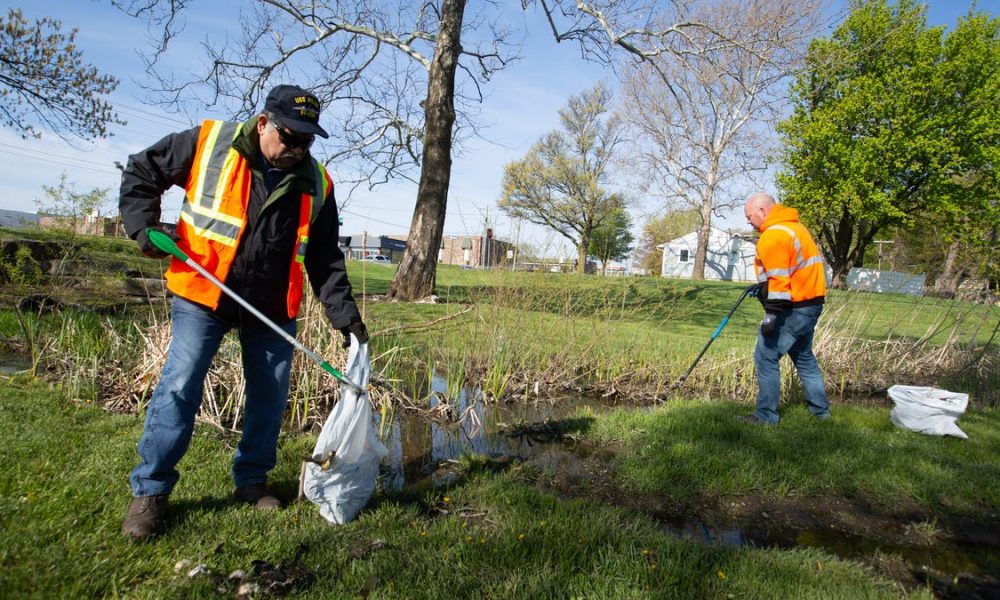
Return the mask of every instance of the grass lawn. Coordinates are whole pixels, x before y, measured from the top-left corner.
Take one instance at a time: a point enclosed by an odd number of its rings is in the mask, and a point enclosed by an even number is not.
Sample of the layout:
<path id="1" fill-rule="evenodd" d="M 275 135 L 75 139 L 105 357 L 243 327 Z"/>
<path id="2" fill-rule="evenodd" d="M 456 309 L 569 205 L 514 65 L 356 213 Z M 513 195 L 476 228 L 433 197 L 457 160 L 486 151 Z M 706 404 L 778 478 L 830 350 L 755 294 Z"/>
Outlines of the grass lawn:
<path id="1" fill-rule="evenodd" d="M 625 446 L 618 459 L 624 486 L 639 492 L 665 494 L 682 504 L 694 495 L 721 498 L 755 495 L 775 501 L 787 498 L 859 498 L 886 512 L 919 505 L 927 514 L 980 516 L 1000 525 L 1000 466 L 995 458 L 1000 455 L 1000 409 L 969 410 L 958 422 L 970 439 L 922 435 L 896 428 L 890 421 L 888 407 L 832 406 L 833 421 L 818 421 L 800 405 L 784 408 L 779 426 L 748 426 L 733 419 L 744 407 L 724 402 L 673 402 L 650 411 L 622 409 L 596 417 L 587 435 L 602 443 L 618 442 Z"/>
<path id="2" fill-rule="evenodd" d="M 148 543 L 127 542 L 118 531 L 128 499 L 126 476 L 132 465 L 141 424 L 138 415 L 116 416 L 66 400 L 60 388 L 9 378 L 0 397 L 0 427 L 9 432 L 0 454 L 0 585 L 5 597 L 84 598 L 107 596 L 145 598 L 234 597 L 238 584 L 224 579 L 235 570 L 244 570 L 247 584 L 292 597 L 457 598 L 867 598 L 932 597 L 927 591 L 907 592 L 856 563 L 839 560 L 814 549 L 782 550 L 703 545 L 668 535 L 651 519 L 627 510 L 583 500 L 560 500 L 527 484 L 515 466 L 505 471 L 474 470 L 453 486 L 416 495 L 379 493 L 358 519 L 347 526 L 329 526 L 307 502 L 264 514 L 231 502 L 228 470 L 235 439 L 200 426 L 182 466 L 183 479 L 171 499 L 170 530 Z M 283 437 L 274 481 L 285 496 L 293 495 L 300 457 L 312 443 L 311 437 Z M 691 411 L 680 410 L 663 420 L 680 429 Z M 203 563 L 211 574 L 188 578 L 187 571 Z"/>
<path id="3" fill-rule="evenodd" d="M 490 468 L 470 457 L 465 476 L 448 488 L 414 492 L 379 492 L 357 522 L 331 527 L 305 502 L 276 513 L 260 514 L 230 501 L 229 469 L 236 438 L 199 425 L 172 501 L 170 530 L 150 543 L 129 544 L 118 531 L 128 502 L 127 475 L 135 460 L 142 415 L 111 415 L 97 408 L 112 394 L 133 411 L 148 393 L 169 325 L 162 306 L 142 318 L 63 310 L 41 315 L 0 309 L 0 351 L 32 352 L 46 379 L 0 378 L 0 425 L 9 433 L 0 453 L 0 587 L 10 597 L 234 597 L 239 586 L 224 579 L 238 568 L 265 592 L 314 597 L 679 598 L 784 598 L 929 597 L 927 590 L 890 583 L 888 573 L 808 548 L 789 550 L 704 545 L 670 534 L 656 514 L 625 502 L 654 497 L 666 510 L 693 517 L 752 499 L 761 507 L 830 506 L 828 514 L 861 506 L 898 530 L 918 531 L 928 540 L 947 539 L 962 519 L 995 529 L 1000 501 L 997 335 L 1000 308 L 936 299 L 831 291 L 817 337 L 817 353 L 831 393 L 878 388 L 893 383 L 928 384 L 971 393 L 972 403 L 960 423 L 971 439 L 934 438 L 897 430 L 889 423 L 886 402 L 850 403 L 834 398 L 834 421 L 818 424 L 802 410 L 790 370 L 785 368 L 783 420 L 779 427 L 740 426 L 732 417 L 748 411 L 753 397 L 752 350 L 762 309 L 746 299 L 680 393 L 664 393 L 691 362 L 746 286 L 741 284 L 648 278 L 614 279 L 566 274 L 486 272 L 444 266 L 438 271 L 438 305 L 381 302 L 397 267 L 350 261 L 349 274 L 371 333 L 374 367 L 417 401 L 425 397 L 430 369 L 447 379 L 449 391 L 471 383 L 491 398 L 518 401 L 558 394 L 599 394 L 627 407 L 587 416 L 585 440 L 609 452 L 606 488 L 561 495 L 527 464 Z M 333 397 L 327 376 L 303 359 L 293 367 L 293 431 L 320 418 Z M 238 346 L 226 340 L 210 375 L 215 404 L 233 411 L 240 390 Z M 299 339 L 335 365 L 344 353 L 315 301 L 309 301 L 299 324 Z M 312 436 L 286 435 L 272 481 L 286 499 L 294 497 L 300 459 L 314 443 Z M 113 264 L 115 255 L 134 247 L 78 240 L 77 250 Z M 145 273 L 162 271 L 167 262 L 132 256 L 128 264 Z M 215 415 L 217 422 L 238 427 L 238 412 Z M 188 579 L 186 571 L 203 563 L 213 574 Z M 665 404 L 638 407 L 653 397 L 668 399 Z"/>

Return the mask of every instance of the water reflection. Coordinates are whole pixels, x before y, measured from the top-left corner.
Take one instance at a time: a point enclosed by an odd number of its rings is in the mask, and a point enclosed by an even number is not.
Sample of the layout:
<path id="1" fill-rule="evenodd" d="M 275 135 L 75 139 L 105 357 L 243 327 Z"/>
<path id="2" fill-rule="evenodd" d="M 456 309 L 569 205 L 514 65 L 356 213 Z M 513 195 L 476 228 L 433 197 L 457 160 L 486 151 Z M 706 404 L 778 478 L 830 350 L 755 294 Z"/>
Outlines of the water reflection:
<path id="1" fill-rule="evenodd" d="M 566 399 L 554 402 L 547 401 L 498 404 L 485 402 L 479 390 L 463 388 L 458 397 L 447 400 L 447 385 L 444 379 L 435 375 L 432 379 L 429 405 L 441 418 L 432 418 L 426 415 L 402 412 L 395 415 L 384 442 L 390 451 L 382 466 L 382 484 L 388 489 L 400 489 L 418 484 L 432 477 L 441 465 L 469 453 L 495 457 L 502 456 L 523 459 L 545 460 L 545 455 L 565 455 L 562 466 L 553 465 L 553 469 L 579 468 L 579 458 L 570 459 L 573 453 L 565 450 L 561 442 L 539 442 L 528 435 L 509 437 L 497 431 L 506 425 L 538 423 L 561 418 L 582 407 L 599 407 L 601 403 L 590 399 Z"/>

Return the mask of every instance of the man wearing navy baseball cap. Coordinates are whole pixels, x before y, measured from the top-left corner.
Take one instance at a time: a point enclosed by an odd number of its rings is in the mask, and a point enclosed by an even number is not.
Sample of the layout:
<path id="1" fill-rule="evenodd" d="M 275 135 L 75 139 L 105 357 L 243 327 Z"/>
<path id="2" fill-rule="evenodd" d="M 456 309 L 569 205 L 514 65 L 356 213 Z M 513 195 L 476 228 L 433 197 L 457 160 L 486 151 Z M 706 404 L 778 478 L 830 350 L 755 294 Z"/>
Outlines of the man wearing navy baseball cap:
<path id="1" fill-rule="evenodd" d="M 263 112 L 243 122 L 207 120 L 200 126 L 167 136 L 145 150 L 130 156 L 122 178 L 119 207 L 127 231 L 147 257 L 166 257 L 149 240 L 146 229 L 155 228 L 173 237 L 185 252 L 290 335 L 294 335 L 306 277 L 322 303 L 329 322 L 349 340 L 367 343 L 368 335 L 354 299 L 338 241 L 338 215 L 330 174 L 309 152 L 316 136 L 329 137 L 318 123 L 322 106 L 315 95 L 298 86 L 278 85 L 267 96 Z M 292 345 L 185 263 L 173 259 L 165 276 L 172 297 L 172 336 L 165 364 L 147 410 L 144 431 L 138 445 L 140 460 L 130 475 L 132 500 L 121 530 L 132 539 L 144 539 L 162 530 L 167 522 L 167 499 L 180 478 L 176 467 L 189 446 L 208 368 L 226 332 L 235 328 L 239 335 L 246 386 L 241 438 L 232 463 L 233 498 L 263 510 L 282 506 L 266 483 L 276 461 L 276 446 L 288 394 Z M 187 190 L 177 227 L 160 223 L 162 194 L 174 184 Z"/>
<path id="2" fill-rule="evenodd" d="M 314 95 L 300 87 L 289 85 L 278 85 L 268 94 L 265 104 L 265 112 L 271 114 L 272 119 L 277 121 L 293 132 L 304 134 L 318 135 L 324 138 L 329 138 L 328 134 L 318 124 L 321 107 L 319 100 Z"/>

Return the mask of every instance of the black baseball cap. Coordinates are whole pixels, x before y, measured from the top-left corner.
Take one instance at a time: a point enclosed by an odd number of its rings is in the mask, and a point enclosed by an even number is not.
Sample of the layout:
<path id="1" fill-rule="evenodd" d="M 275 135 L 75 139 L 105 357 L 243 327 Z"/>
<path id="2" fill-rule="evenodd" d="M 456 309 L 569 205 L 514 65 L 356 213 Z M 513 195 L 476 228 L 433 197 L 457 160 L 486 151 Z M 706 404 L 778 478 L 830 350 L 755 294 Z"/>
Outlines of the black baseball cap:
<path id="1" fill-rule="evenodd" d="M 321 104 L 315 95 L 298 86 L 290 85 L 278 85 L 269 92 L 265 104 L 265 111 L 274 115 L 282 126 L 296 133 L 319 135 L 324 138 L 329 137 L 326 131 L 318 125 Z"/>

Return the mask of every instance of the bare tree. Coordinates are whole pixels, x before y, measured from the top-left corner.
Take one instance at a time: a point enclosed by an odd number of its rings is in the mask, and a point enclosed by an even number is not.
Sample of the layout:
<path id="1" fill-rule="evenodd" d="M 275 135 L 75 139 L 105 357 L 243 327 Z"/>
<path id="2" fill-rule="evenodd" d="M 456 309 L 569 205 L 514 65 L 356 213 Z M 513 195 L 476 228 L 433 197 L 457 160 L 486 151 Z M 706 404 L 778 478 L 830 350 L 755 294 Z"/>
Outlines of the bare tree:
<path id="1" fill-rule="evenodd" d="M 439 33 L 427 89 L 425 125 L 425 149 L 416 205 L 410 228 L 407 247 L 388 293 L 389 299 L 412 300 L 431 294 L 435 288 L 437 255 L 442 239 L 452 160 L 452 128 L 456 118 L 454 104 L 455 78 L 461 46 L 462 21 L 466 0 L 443 0 Z"/>
<path id="2" fill-rule="evenodd" d="M 662 54 L 628 66 L 622 88 L 624 111 L 635 132 L 632 162 L 647 184 L 665 199 L 668 207 L 697 211 L 699 232 L 692 277 L 703 280 L 712 216 L 743 201 L 746 184 L 753 183 L 754 175 L 768 168 L 769 145 L 774 138 L 771 127 L 786 99 L 779 86 L 800 63 L 810 37 L 817 31 L 822 0 L 716 0 L 698 2 L 686 18 L 707 24 L 705 28 L 690 31 L 681 52 Z M 716 31 L 725 31 L 735 43 L 720 43 Z"/>
<path id="3" fill-rule="evenodd" d="M 513 217 L 522 218 L 554 230 L 575 245 L 578 255 L 577 271 L 584 274 L 592 233 L 625 207 L 621 194 L 610 193 L 606 188 L 615 151 L 621 141 L 622 123 L 616 116 L 610 115 L 612 98 L 610 90 L 603 83 L 579 95 L 570 97 L 566 107 L 559 111 L 562 129 L 550 132 L 534 145 L 524 158 L 505 165 L 500 207 Z"/>
<path id="4" fill-rule="evenodd" d="M 507 5 L 501 2 L 478 3 L 476 13 L 466 13 L 466 0 L 425 0 L 417 3 L 368 0 L 253 0 L 237 15 L 242 31 L 239 36 L 220 35 L 203 43 L 207 62 L 203 71 L 178 75 L 160 70 L 171 41 L 183 32 L 183 12 L 191 7 L 191 0 L 110 0 L 115 5 L 150 24 L 154 37 L 146 61 L 155 84 L 151 86 L 167 105 L 178 108 L 220 106 L 243 118 L 257 110 L 268 89 L 276 83 L 294 82 L 309 88 L 327 105 L 323 118 L 335 122 L 333 141 L 321 147 L 338 181 L 350 190 L 361 184 L 370 188 L 390 180 L 409 179 L 420 169 L 417 199 L 407 248 L 388 295 L 396 300 L 414 300 L 434 291 L 437 251 L 443 230 L 452 154 L 466 135 L 476 135 L 475 124 L 484 86 L 498 70 L 517 57 L 518 47 L 512 31 L 505 26 Z M 703 39 L 716 46 L 729 44 L 726 37 L 711 31 L 696 39 L 690 32 L 707 29 L 703 23 L 681 21 L 659 30 L 645 29 L 653 0 L 522 0 L 521 9 L 541 7 L 557 41 L 579 42 L 583 57 L 609 62 L 618 50 L 644 61 L 674 51 L 692 52 Z"/>

